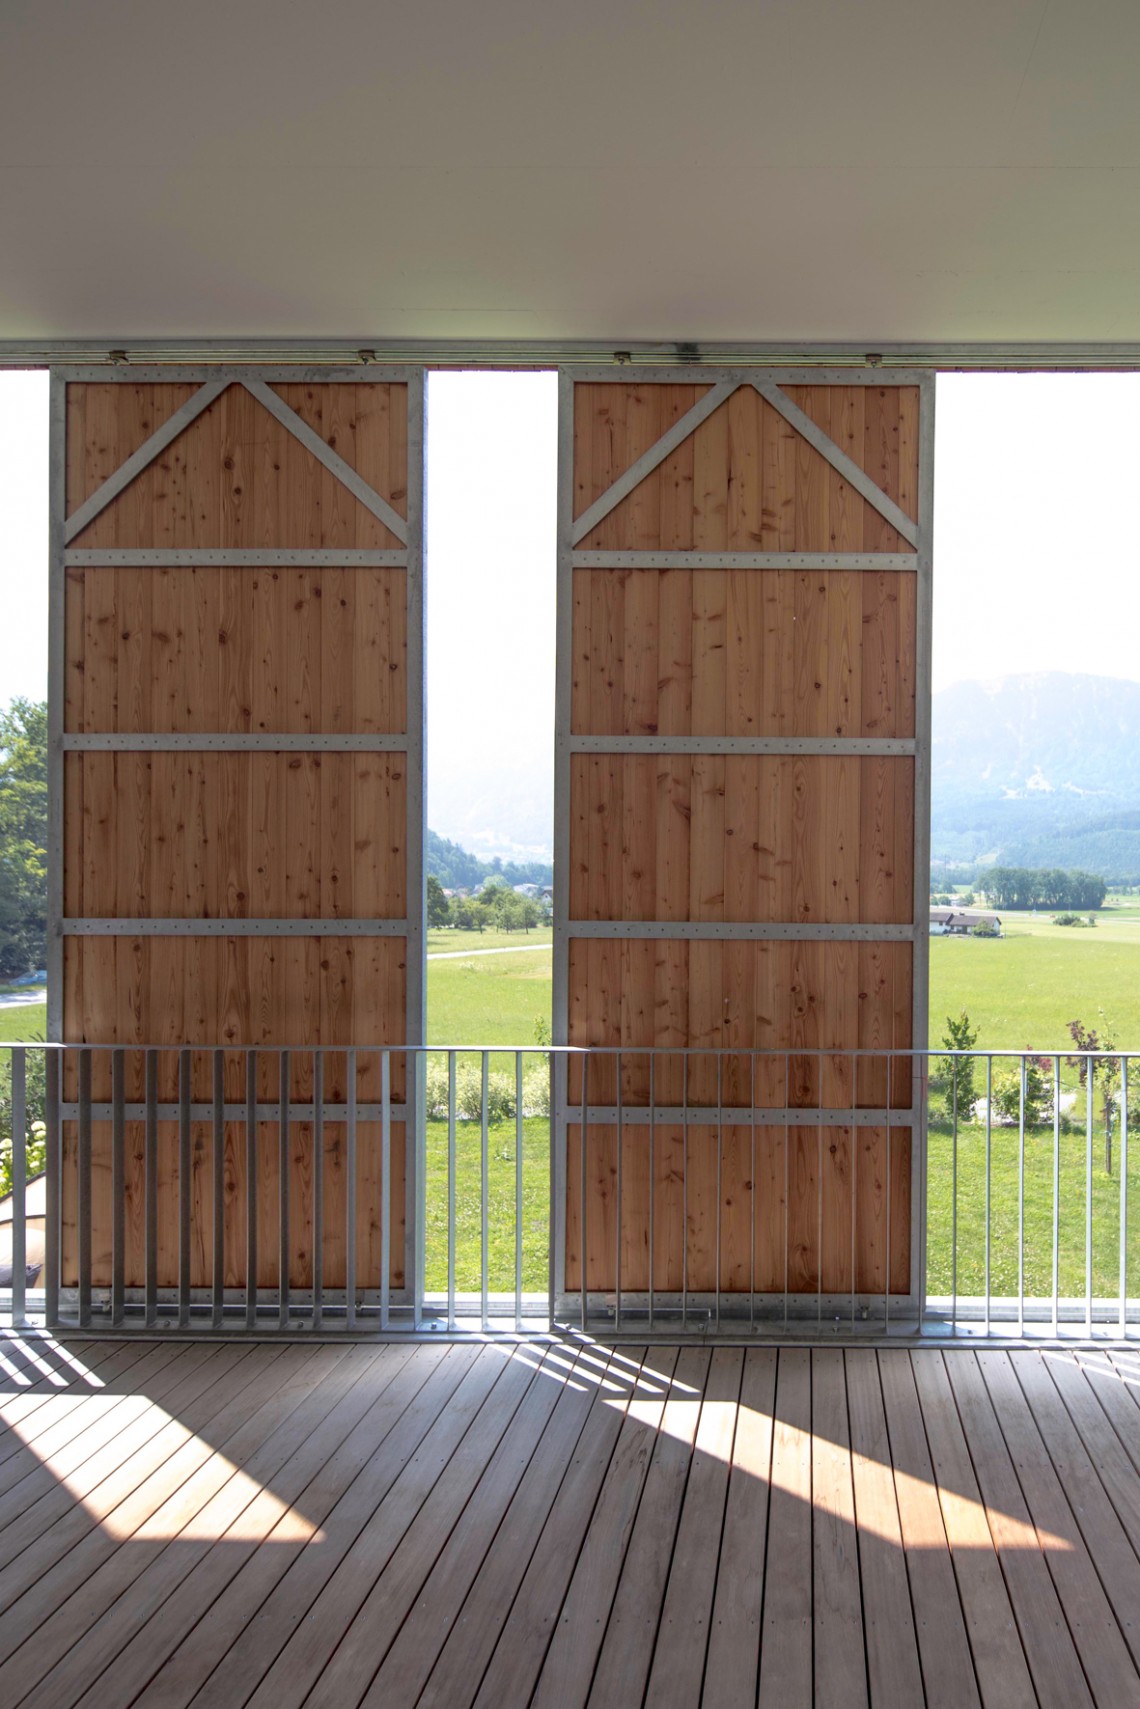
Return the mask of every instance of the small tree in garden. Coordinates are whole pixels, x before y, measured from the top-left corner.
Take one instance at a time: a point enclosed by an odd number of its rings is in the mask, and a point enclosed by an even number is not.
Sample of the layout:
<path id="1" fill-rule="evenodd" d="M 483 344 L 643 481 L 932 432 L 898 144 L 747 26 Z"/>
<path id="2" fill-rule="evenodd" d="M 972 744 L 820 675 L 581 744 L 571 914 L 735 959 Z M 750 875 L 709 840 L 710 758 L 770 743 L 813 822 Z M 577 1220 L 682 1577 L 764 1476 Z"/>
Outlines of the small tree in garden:
<path id="1" fill-rule="evenodd" d="M 1112 1171 L 1112 1130 L 1119 1103 L 1117 1088 L 1118 1063 L 1109 1056 L 1098 1061 L 1090 1056 L 1068 1057 L 1068 1064 L 1078 1068 L 1081 1086 L 1086 1087 L 1092 1077 L 1094 1109 L 1099 1094 L 1101 1111 L 1105 1126 L 1105 1166 L 1108 1173 Z M 1068 1022 L 1068 1029 L 1075 1045 L 1082 1052 L 1114 1052 L 1117 1047 L 1111 1036 L 1111 1026 L 1103 1009 L 1099 1010 L 1102 1029 L 1099 1033 L 1075 1019 Z"/>
<path id="2" fill-rule="evenodd" d="M 951 1111 L 957 1110 L 959 1118 L 972 1119 L 972 1111 L 976 1096 L 975 1083 L 975 1060 L 968 1056 L 950 1056 L 943 1059 L 942 1074 L 947 1086 L 948 1105 Z M 972 1026 L 967 1012 L 963 1010 L 957 1019 L 947 1016 L 947 1029 L 940 1041 L 947 1050 L 968 1051 L 974 1049 L 978 1036 L 978 1029 Z"/>

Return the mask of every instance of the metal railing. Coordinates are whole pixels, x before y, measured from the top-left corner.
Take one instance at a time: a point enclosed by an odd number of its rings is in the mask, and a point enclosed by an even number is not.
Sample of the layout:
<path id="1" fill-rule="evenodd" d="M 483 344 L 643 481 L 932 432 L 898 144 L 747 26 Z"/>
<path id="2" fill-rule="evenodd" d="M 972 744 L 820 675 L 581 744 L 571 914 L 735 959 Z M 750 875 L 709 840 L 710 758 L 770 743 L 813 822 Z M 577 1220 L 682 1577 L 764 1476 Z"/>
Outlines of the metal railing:
<path id="1" fill-rule="evenodd" d="M 31 1044 L 0 1048 L 0 1314 L 53 1327 L 255 1333 L 582 1330 L 612 1334 L 1130 1336 L 1140 1316 L 1140 1250 L 1131 1251 L 1139 1181 L 1128 1138 L 1140 1115 L 1140 1076 L 1132 1053 L 639 1049 L 117 1047 Z"/>

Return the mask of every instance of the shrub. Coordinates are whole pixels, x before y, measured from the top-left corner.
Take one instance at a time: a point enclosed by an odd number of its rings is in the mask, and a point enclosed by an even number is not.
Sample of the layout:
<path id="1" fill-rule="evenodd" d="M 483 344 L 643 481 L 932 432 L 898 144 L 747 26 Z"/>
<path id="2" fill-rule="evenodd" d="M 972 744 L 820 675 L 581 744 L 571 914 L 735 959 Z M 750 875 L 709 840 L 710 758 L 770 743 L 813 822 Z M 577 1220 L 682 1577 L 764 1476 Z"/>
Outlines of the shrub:
<path id="1" fill-rule="evenodd" d="M 1025 1062 L 1024 1114 L 1027 1127 L 1040 1125 L 1052 1118 L 1052 1086 L 1045 1059 L 1030 1057 Z M 1012 1064 L 995 1069 L 991 1083 L 991 1111 L 1001 1122 L 1019 1124 L 1021 1105 L 1021 1064 Z"/>
<path id="2" fill-rule="evenodd" d="M 457 1119 L 464 1121 L 480 1121 L 482 1116 L 482 1066 L 478 1061 L 465 1060 L 461 1057 L 456 1066 L 455 1106 Z M 492 1124 L 515 1116 L 515 1076 L 513 1066 L 510 1070 L 491 1068 L 488 1075 L 487 1102 L 488 1119 Z M 447 1058 L 429 1058 L 426 1077 L 426 1113 L 429 1119 L 442 1120 L 448 1118 L 449 1080 Z M 549 1079 L 544 1067 L 523 1075 L 523 1113 L 549 1115 Z"/>
<path id="3" fill-rule="evenodd" d="M 43 1173 L 46 1167 L 46 1125 L 42 1120 L 29 1123 L 30 1129 L 26 1143 L 26 1180 L 30 1181 Z M 12 1143 L 10 1131 L 0 1136 L 0 1198 L 7 1198 L 12 1190 Z"/>
<path id="4" fill-rule="evenodd" d="M 997 939 L 1000 935 L 999 930 L 988 922 L 983 921 L 974 926 L 971 935 L 977 938 Z"/>

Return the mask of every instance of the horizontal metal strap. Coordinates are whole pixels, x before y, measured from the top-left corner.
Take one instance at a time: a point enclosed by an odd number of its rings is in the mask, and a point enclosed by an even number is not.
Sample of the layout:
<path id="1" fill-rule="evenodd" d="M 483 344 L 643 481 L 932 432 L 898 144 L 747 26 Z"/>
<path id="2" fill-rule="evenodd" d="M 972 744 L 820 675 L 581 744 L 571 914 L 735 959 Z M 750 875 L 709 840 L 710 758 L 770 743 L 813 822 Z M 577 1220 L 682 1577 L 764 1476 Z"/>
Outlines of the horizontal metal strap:
<path id="1" fill-rule="evenodd" d="M 381 1102 L 357 1102 L 354 1113 L 361 1122 L 380 1121 L 385 1113 Z M 317 1107 L 311 1102 L 289 1100 L 289 1118 L 300 1121 L 313 1121 Z M 346 1121 L 350 1112 L 346 1102 L 325 1102 L 319 1108 L 325 1121 Z M 260 1122 L 279 1122 L 283 1107 L 278 1102 L 259 1102 L 256 1106 L 256 1120 Z M 222 1113 L 225 1121 L 236 1122 L 247 1120 L 247 1105 L 243 1102 L 225 1102 Z M 92 1121 L 111 1121 L 116 1110 L 112 1102 L 93 1102 L 89 1107 Z M 191 1102 L 190 1119 L 194 1121 L 211 1121 L 214 1115 L 213 1102 Z M 123 1118 L 132 1121 L 146 1120 L 147 1106 L 142 1102 L 127 1102 L 122 1107 Z M 179 1103 L 167 1102 L 157 1104 L 157 1119 L 161 1121 L 178 1121 L 181 1111 Z M 60 1107 L 60 1118 L 66 1121 L 79 1120 L 80 1106 L 77 1102 L 63 1102 Z M 407 1104 L 393 1103 L 387 1107 L 392 1120 L 404 1120 L 407 1116 Z M 245 1047 L 232 1047 L 243 1052 Z M 305 1052 L 297 1051 L 302 1058 Z"/>
<path id="2" fill-rule="evenodd" d="M 406 752 L 409 747 L 407 734 L 346 735 L 255 732 L 202 733 L 198 732 L 157 733 L 117 732 L 64 733 L 61 744 L 66 752 L 172 752 L 176 751 L 229 752 Z"/>
<path id="3" fill-rule="evenodd" d="M 657 1124 L 674 1125 L 746 1125 L 811 1128 L 822 1126 L 871 1127 L 912 1127 L 918 1119 L 911 1109 L 831 1107 L 826 1108 L 713 1106 L 653 1106 L 652 1113 L 647 1106 L 622 1106 L 620 1112 L 617 1105 L 587 1105 L 589 1125 L 639 1125 Z M 570 1102 L 563 1118 L 568 1125 L 580 1125 L 580 1111 Z"/>
<path id="4" fill-rule="evenodd" d="M 572 568 L 589 568 L 654 570 L 675 568 L 694 569 L 824 571 L 917 571 L 918 553 L 805 553 L 710 552 L 677 550 L 661 551 L 606 551 L 581 549 L 570 552 Z"/>
<path id="5" fill-rule="evenodd" d="M 888 756 L 903 757 L 915 755 L 915 742 L 912 738 L 810 737 L 570 735 L 568 742 L 570 753 L 693 755 L 767 755 L 780 756 L 813 755 Z"/>
<path id="6" fill-rule="evenodd" d="M 140 549 L 110 548 L 91 549 L 67 548 L 64 553 L 65 567 L 140 567 L 173 568 L 186 566 L 267 568 L 321 566 L 336 568 L 384 567 L 406 567 L 408 556 L 407 549 L 373 550 L 326 548 L 191 549 L 187 548 Z"/>
<path id="7" fill-rule="evenodd" d="M 276 919 L 240 918 L 222 919 L 145 917 L 140 919 L 120 918 L 66 918 L 60 923 L 64 936 L 113 937 L 279 937 L 286 938 L 351 937 L 406 937 L 410 931 L 407 919 Z"/>
<path id="8" fill-rule="evenodd" d="M 559 358 L 575 383 L 605 384 L 610 383 L 636 387 L 659 384 L 709 383 L 731 377 L 738 385 L 751 382 L 762 369 L 781 384 L 863 386 L 884 389 L 928 383 L 934 376 L 920 367 L 867 368 L 865 353 L 850 347 L 851 366 L 837 364 L 849 353 L 835 347 L 820 347 L 820 365 L 808 365 L 811 352 L 801 348 L 755 347 L 755 353 L 742 347 L 713 344 L 702 347 L 701 360 L 690 364 L 661 362 L 651 350 L 631 350 L 632 362 L 617 365 L 612 358 L 595 366 L 587 359 L 575 361 L 573 351 Z M 895 348 L 904 361 L 923 356 L 919 347 Z M 930 363 L 932 367 L 957 365 L 952 361 Z M 717 350 L 724 352 L 724 362 L 716 360 Z M 952 351 L 955 346 L 938 346 L 939 351 Z M 1134 348 L 1140 357 L 1140 345 Z"/>
<path id="9" fill-rule="evenodd" d="M 583 939 L 642 939 L 760 941 L 804 940 L 809 941 L 913 941 L 916 929 L 913 924 L 812 923 L 794 922 L 765 923 L 761 922 L 570 920 L 562 926 L 566 937 Z"/>

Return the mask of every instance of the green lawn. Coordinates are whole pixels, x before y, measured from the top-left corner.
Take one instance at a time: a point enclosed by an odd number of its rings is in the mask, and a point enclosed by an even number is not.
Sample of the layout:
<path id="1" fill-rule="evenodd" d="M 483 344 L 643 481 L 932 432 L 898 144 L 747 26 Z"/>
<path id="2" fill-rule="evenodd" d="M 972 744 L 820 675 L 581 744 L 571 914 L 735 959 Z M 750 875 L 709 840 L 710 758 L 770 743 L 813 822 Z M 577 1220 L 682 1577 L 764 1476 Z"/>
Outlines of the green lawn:
<path id="1" fill-rule="evenodd" d="M 932 1044 L 941 1041 L 947 1016 L 966 1010 L 979 1030 L 978 1048 L 1050 1049 L 1072 1047 L 1066 1023 L 1077 1017 L 1090 1027 L 1101 1031 L 1100 1008 L 1106 1012 L 1117 1045 L 1140 1048 L 1140 921 L 1109 918 L 1094 929 L 1057 928 L 1046 920 L 1003 915 L 1004 938 L 996 939 L 937 937 L 930 940 L 930 1007 Z"/>
<path id="2" fill-rule="evenodd" d="M 513 1291 L 515 1270 L 515 1191 L 516 1125 L 514 1119 L 490 1124 L 488 1136 L 488 1279 L 490 1291 Z M 545 1291 L 547 1283 L 549 1207 L 548 1165 L 549 1127 L 545 1118 L 526 1118 L 523 1123 L 522 1166 L 523 1208 L 523 1286 L 525 1291 Z M 479 1291 L 481 1240 L 481 1130 L 478 1121 L 456 1122 L 456 1288 L 461 1292 Z M 427 1122 L 427 1223 L 425 1253 L 426 1286 L 430 1292 L 447 1290 L 447 1160 L 448 1126 L 445 1120 Z"/>
<path id="3" fill-rule="evenodd" d="M 429 963 L 427 981 L 428 1039 L 431 1044 L 494 1044 L 520 1046 L 536 1043 L 536 1022 L 550 1023 L 552 996 L 552 955 L 549 947 L 515 955 L 490 955 Z"/>
<path id="4" fill-rule="evenodd" d="M 46 1005 L 41 1003 L 4 1008 L 0 1009 L 0 1044 L 26 1042 L 32 1042 L 38 1035 L 41 1039 L 46 1033 Z"/>
<path id="5" fill-rule="evenodd" d="M 493 930 L 479 931 L 463 931 L 452 927 L 431 929 L 427 934 L 427 953 L 429 957 L 471 950 L 488 950 L 498 948 L 522 949 L 528 946 L 551 945 L 553 937 L 552 927 L 534 927 L 528 932 L 520 931 L 506 932 Z"/>
<path id="6" fill-rule="evenodd" d="M 984 1124 L 960 1124 L 958 1137 L 957 1246 L 957 1292 L 961 1295 L 982 1294 L 985 1283 L 986 1134 Z M 1052 1295 L 1053 1181 L 1054 1138 L 1052 1125 L 1027 1132 L 1024 1189 L 1024 1288 L 1026 1295 Z M 1019 1203 L 1017 1127 L 994 1126 L 990 1137 L 991 1292 L 999 1297 L 1018 1294 Z M 1072 1132 L 1061 1132 L 1058 1205 L 1059 1295 L 1081 1298 L 1086 1292 L 1086 1143 L 1083 1100 Z M 952 1292 L 953 1173 L 951 1124 L 943 1119 L 930 1122 L 928 1175 L 928 1289 L 935 1296 Z M 1107 1171 L 1103 1131 L 1098 1120 L 1093 1127 L 1093 1296 L 1115 1296 L 1118 1287 L 1121 1180 L 1118 1149 L 1111 1174 Z M 1140 1242 L 1135 1238 L 1140 1212 L 1140 1133 L 1130 1150 L 1126 1195 L 1129 1230 L 1127 1273 L 1129 1295 L 1140 1294 Z"/>

